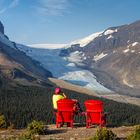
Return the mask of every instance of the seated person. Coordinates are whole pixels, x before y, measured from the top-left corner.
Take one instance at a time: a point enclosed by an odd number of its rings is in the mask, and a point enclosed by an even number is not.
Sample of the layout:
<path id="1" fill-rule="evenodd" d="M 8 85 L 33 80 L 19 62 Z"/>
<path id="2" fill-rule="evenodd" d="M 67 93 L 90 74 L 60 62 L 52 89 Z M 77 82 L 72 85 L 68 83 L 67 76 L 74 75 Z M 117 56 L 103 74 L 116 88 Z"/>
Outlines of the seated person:
<path id="1" fill-rule="evenodd" d="M 52 98 L 54 111 L 57 111 L 57 101 L 61 99 L 67 98 L 65 94 L 63 93 L 59 87 L 57 87 L 56 89 L 55 87 L 55 91 L 54 94 Z"/>
<path id="2" fill-rule="evenodd" d="M 57 102 L 58 100 L 67 98 L 67 96 L 63 93 L 65 92 L 61 92 L 63 91 L 58 87 L 56 89 L 55 87 L 55 91 L 54 94 L 52 98 L 54 111 L 57 111 Z M 71 100 L 75 101 L 75 103 L 73 109 L 75 113 L 75 114 L 79 114 L 83 111 L 82 110 L 79 103 L 76 99 L 73 99 Z"/>

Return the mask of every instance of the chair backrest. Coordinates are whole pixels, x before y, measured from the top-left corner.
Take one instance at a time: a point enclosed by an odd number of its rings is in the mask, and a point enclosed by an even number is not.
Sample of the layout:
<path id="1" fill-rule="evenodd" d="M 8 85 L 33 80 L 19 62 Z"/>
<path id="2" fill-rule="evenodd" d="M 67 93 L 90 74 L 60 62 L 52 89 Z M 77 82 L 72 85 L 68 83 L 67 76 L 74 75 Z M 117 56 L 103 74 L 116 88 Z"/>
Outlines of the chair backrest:
<path id="1" fill-rule="evenodd" d="M 103 104 L 102 101 L 96 100 L 87 100 L 83 103 L 85 104 L 86 112 L 102 112 L 103 108 Z"/>
<path id="2" fill-rule="evenodd" d="M 74 108 L 75 101 L 74 101 L 70 99 L 62 99 L 58 101 L 57 102 L 58 111 L 73 111 L 73 106 Z"/>
<path id="3" fill-rule="evenodd" d="M 87 115 L 87 121 L 97 124 L 100 124 L 101 122 L 102 113 L 103 107 L 103 103 L 101 101 L 97 100 L 86 100 L 84 104 L 85 104 L 86 111 Z"/>
<path id="4" fill-rule="evenodd" d="M 73 109 L 75 102 L 75 101 L 68 99 L 63 99 L 58 101 L 57 102 L 58 111 L 57 116 L 57 120 L 60 122 L 71 122 L 73 120 L 74 114 Z"/>

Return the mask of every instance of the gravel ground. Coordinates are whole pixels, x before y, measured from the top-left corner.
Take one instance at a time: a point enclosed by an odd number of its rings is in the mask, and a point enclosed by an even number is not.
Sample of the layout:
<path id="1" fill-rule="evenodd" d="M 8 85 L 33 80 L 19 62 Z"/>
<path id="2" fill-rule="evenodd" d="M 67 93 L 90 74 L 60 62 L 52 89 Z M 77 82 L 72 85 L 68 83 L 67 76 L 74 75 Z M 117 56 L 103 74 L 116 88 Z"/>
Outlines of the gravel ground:
<path id="1" fill-rule="evenodd" d="M 86 129 L 86 128 L 87 127 L 83 126 L 74 125 L 74 128 L 68 128 L 65 126 L 60 128 L 56 128 L 55 125 L 50 125 L 49 127 L 48 125 L 49 134 L 45 136 L 41 136 L 41 140 L 47 140 L 51 139 L 58 140 L 85 140 L 91 137 L 95 134 L 97 129 L 98 129 L 98 126 L 95 126 L 91 128 Z M 111 129 L 119 138 L 123 139 L 127 137 L 134 129 L 133 127 L 129 127 L 121 126 L 123 127 L 112 128 L 108 128 Z"/>
<path id="2" fill-rule="evenodd" d="M 81 126 L 75 123 L 73 128 L 70 128 L 64 125 L 64 126 L 60 128 L 56 128 L 56 126 L 54 125 L 48 125 L 47 127 L 47 131 L 48 133 L 49 134 L 40 136 L 40 139 L 36 139 L 39 140 L 87 140 L 95 134 L 97 129 L 98 129 L 98 126 L 95 126 L 91 128 L 86 129 L 86 127 L 85 126 Z M 134 129 L 134 127 L 130 127 L 122 126 L 121 127 L 113 128 L 109 128 L 107 129 L 111 129 L 117 136 L 123 140 L 129 135 L 131 134 L 131 133 Z M 12 129 L 14 130 L 0 130 L 0 139 L 3 138 L 3 140 L 6 140 L 6 138 L 15 138 L 15 140 L 16 140 L 16 137 L 22 134 L 26 130 L 16 130 Z"/>

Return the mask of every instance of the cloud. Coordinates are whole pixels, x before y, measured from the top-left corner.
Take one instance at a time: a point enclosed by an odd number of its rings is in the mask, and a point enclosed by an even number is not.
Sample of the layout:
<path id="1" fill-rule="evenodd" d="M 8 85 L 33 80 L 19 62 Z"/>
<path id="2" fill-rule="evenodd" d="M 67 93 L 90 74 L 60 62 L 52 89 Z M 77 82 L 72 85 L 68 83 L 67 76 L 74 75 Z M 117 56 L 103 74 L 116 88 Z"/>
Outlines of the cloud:
<path id="1" fill-rule="evenodd" d="M 37 8 L 40 13 L 42 13 L 46 15 L 58 16 L 62 15 L 67 12 L 67 9 L 69 4 L 69 0 L 38 0 L 39 2 L 39 6 Z"/>
<path id="2" fill-rule="evenodd" d="M 6 6 L 2 6 L 4 7 L 0 9 L 0 14 L 3 14 L 4 13 L 9 9 L 13 8 L 17 6 L 19 2 L 19 0 L 11 0 L 13 1 Z M 2 1 L 3 3 L 5 2 L 3 1 Z M 5 4 L 4 3 L 4 5 L 5 5 Z"/>

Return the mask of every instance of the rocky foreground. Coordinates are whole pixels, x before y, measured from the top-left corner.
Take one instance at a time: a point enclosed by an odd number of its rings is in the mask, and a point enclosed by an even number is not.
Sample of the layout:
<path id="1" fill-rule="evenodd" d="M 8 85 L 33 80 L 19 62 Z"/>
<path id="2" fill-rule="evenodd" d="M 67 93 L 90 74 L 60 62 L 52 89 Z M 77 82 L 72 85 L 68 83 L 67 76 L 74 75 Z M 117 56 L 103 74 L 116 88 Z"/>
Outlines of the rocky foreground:
<path id="1" fill-rule="evenodd" d="M 73 128 L 68 128 L 65 126 L 60 128 L 56 128 L 55 125 L 51 125 L 47 126 L 47 135 L 37 136 L 35 137 L 40 137 L 40 140 L 71 140 L 88 140 L 88 138 L 90 138 L 97 132 L 95 131 L 99 128 L 96 126 L 97 127 L 88 128 L 87 130 L 85 126 L 80 126 L 75 124 Z M 132 131 L 133 133 L 134 127 L 130 126 L 131 127 L 122 126 L 120 127 L 108 128 L 110 129 L 120 138 L 123 140 L 129 135 L 130 135 Z M 15 137 L 22 134 L 25 131 L 23 130 L 1 130 L 0 133 L 0 138 L 4 138 L 5 139 L 9 137 Z"/>

